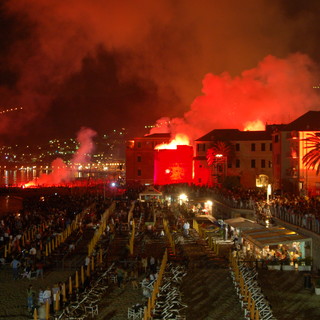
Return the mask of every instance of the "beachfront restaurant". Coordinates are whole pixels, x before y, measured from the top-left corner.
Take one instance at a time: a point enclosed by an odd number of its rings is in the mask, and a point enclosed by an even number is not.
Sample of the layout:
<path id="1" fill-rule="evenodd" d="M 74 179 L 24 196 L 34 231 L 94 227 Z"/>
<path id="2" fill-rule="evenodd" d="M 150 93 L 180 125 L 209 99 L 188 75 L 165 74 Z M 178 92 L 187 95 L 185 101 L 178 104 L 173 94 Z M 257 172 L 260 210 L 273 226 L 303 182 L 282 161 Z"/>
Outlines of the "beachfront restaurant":
<path id="1" fill-rule="evenodd" d="M 265 228 L 246 230 L 242 232 L 243 244 L 246 248 L 246 252 L 250 253 L 258 260 L 262 260 L 266 261 L 267 265 L 281 265 L 283 270 L 294 270 L 296 269 L 305 271 L 311 269 L 312 239 L 282 227 L 274 227 L 270 228 Z"/>

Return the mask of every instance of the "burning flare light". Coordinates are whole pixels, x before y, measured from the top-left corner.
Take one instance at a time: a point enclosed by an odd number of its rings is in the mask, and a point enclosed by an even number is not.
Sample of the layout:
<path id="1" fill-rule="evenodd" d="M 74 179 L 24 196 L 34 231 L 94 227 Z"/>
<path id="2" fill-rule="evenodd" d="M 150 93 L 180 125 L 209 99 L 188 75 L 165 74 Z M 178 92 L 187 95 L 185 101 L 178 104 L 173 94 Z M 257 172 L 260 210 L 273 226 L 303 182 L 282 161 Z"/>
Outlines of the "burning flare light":
<path id="1" fill-rule="evenodd" d="M 180 145 L 189 145 L 189 138 L 184 134 L 177 134 L 174 139 L 169 142 L 171 143 L 165 144 L 160 144 L 155 147 L 156 150 L 163 149 L 177 149 L 177 146 Z"/>
<path id="2" fill-rule="evenodd" d="M 53 161 L 51 166 L 52 170 L 51 174 L 42 174 L 39 178 L 29 182 L 21 187 L 49 186 L 54 186 L 69 182 L 73 180 L 75 176 L 75 172 L 82 166 L 89 162 L 89 156 L 93 150 L 94 146 L 92 140 L 97 133 L 91 129 L 83 127 L 78 133 L 77 138 L 78 143 L 79 142 L 80 146 L 76 153 L 73 156 L 70 166 L 67 166 L 61 158 L 58 158 Z"/>
<path id="3" fill-rule="evenodd" d="M 261 120 L 256 120 L 254 121 L 250 121 L 245 123 L 245 126 L 244 131 L 263 131 L 265 130 L 265 126 Z"/>

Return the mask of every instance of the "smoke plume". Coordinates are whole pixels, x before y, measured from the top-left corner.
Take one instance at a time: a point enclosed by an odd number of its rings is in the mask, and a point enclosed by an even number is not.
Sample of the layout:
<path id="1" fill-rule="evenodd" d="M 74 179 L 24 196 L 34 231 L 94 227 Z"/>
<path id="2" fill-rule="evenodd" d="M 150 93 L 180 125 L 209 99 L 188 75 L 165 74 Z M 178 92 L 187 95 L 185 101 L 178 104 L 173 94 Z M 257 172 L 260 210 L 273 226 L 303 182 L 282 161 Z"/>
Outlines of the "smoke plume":
<path id="1" fill-rule="evenodd" d="M 32 182 L 27 184 L 27 186 L 39 185 L 42 186 L 54 186 L 68 183 L 76 178 L 76 174 L 78 170 L 79 166 L 84 166 L 90 162 L 90 155 L 94 149 L 94 145 L 92 139 L 96 136 L 96 132 L 89 128 L 83 128 L 77 133 L 77 141 L 80 145 L 75 153 L 72 158 L 69 166 L 60 158 L 55 159 L 51 164 L 52 172 L 49 174 L 43 174 L 36 180 Z"/>
<path id="2" fill-rule="evenodd" d="M 185 133 L 193 140 L 214 129 L 225 128 L 237 128 L 243 131 L 249 124 L 252 129 L 264 130 L 259 124 L 288 123 L 308 111 L 320 109 L 320 99 L 319 92 L 312 87 L 319 77 L 318 67 L 306 55 L 294 54 L 285 59 L 281 59 L 271 56 L 267 57 L 255 68 L 242 72 L 240 76 L 232 77 L 227 71 L 219 75 L 207 74 L 203 81 L 202 95 L 196 98 L 192 104 L 190 110 L 181 118 L 173 118 L 170 122 L 171 131 L 174 135 L 178 133 Z M 168 132 L 168 126 L 166 125 L 163 132 Z M 160 132 L 161 128 L 157 127 L 154 132 Z"/>

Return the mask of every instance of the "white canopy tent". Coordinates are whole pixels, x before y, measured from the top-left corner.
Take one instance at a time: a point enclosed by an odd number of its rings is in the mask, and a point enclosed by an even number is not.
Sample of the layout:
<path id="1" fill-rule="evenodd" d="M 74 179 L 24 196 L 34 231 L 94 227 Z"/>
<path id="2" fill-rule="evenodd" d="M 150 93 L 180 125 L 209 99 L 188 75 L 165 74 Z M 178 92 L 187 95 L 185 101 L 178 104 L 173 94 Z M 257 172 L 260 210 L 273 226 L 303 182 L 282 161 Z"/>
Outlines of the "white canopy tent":
<path id="1" fill-rule="evenodd" d="M 146 201 L 156 201 L 162 199 L 163 193 L 159 191 L 154 188 L 153 186 L 148 186 L 144 191 L 139 194 L 139 200 L 143 202 Z"/>

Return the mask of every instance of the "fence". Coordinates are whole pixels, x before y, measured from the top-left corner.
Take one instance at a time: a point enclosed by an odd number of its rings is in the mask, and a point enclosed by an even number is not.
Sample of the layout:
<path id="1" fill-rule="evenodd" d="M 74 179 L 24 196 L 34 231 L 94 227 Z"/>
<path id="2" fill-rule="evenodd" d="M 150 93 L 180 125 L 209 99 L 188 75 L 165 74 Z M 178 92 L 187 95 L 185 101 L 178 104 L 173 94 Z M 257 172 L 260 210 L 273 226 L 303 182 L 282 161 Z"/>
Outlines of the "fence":
<path id="1" fill-rule="evenodd" d="M 167 263 L 168 259 L 168 255 L 167 250 L 166 250 L 163 256 L 162 262 L 159 271 L 157 280 L 155 281 L 152 293 L 151 298 L 148 299 L 148 303 L 146 307 L 145 308 L 143 320 L 148 320 L 152 318 L 152 311 L 155 307 L 156 299 L 160 289 L 163 277 Z"/>
<path id="2" fill-rule="evenodd" d="M 164 230 L 169 242 L 173 255 L 177 254 L 176 253 L 175 243 L 173 239 L 172 235 L 169 228 L 169 224 L 167 220 L 165 219 L 163 219 L 163 224 Z"/>
<path id="3" fill-rule="evenodd" d="M 107 224 L 109 217 L 113 212 L 115 209 L 115 202 L 113 202 L 111 206 L 104 212 L 101 218 L 101 222 L 99 227 L 96 231 L 88 246 L 88 256 L 91 256 L 97 243 L 102 235 L 106 229 Z"/>

